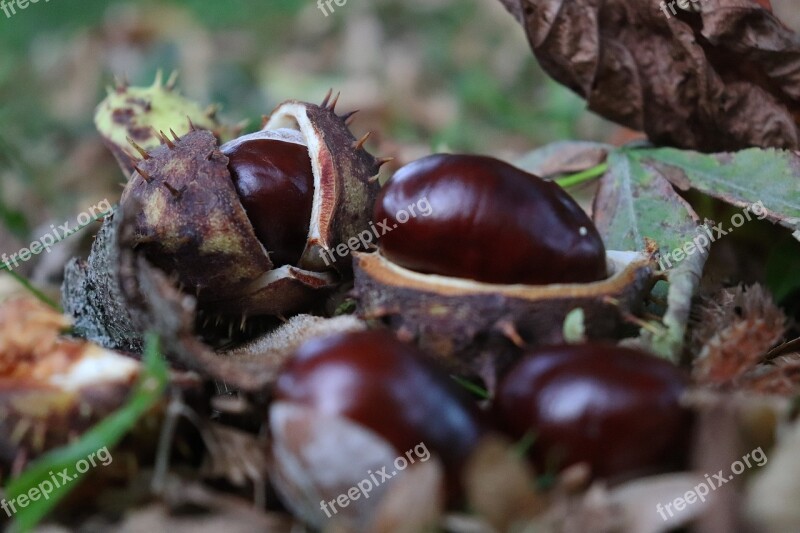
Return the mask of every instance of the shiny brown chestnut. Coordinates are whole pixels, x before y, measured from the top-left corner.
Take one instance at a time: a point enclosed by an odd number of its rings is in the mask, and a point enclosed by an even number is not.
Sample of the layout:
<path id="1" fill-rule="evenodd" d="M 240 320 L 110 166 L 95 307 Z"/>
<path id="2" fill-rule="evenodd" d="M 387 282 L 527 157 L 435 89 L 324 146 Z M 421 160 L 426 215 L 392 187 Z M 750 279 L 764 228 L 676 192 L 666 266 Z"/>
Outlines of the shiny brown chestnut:
<path id="1" fill-rule="evenodd" d="M 251 139 L 238 144 L 233 144 L 222 152 L 230 159 L 228 167 L 243 206 L 258 238 L 270 255 L 274 267 L 297 264 L 305 248 L 311 217 L 314 192 L 314 178 L 309 154 L 306 145 L 277 139 Z"/>
<path id="2" fill-rule="evenodd" d="M 421 443 L 438 456 L 451 473 L 462 464 L 486 430 L 481 413 L 469 396 L 429 359 L 412 346 L 401 342 L 388 332 L 376 330 L 340 334 L 314 339 L 304 344 L 288 362 L 280 374 L 275 387 L 275 400 L 293 402 L 313 409 L 326 416 L 343 416 L 360 424 L 384 438 L 401 454 Z"/>
<path id="3" fill-rule="evenodd" d="M 680 466 L 686 455 L 690 424 L 689 414 L 680 404 L 679 399 L 687 384 L 686 377 L 680 369 L 668 362 L 639 351 L 604 343 L 591 343 L 540 348 L 527 354 L 512 367 L 499 384 L 494 409 L 503 428 L 517 439 L 530 432 L 534 439 L 530 454 L 538 468 L 566 467 L 579 462 L 588 462 L 595 477 L 618 478 Z"/>
<path id="4" fill-rule="evenodd" d="M 414 162 L 400 169 L 378 195 L 374 216 L 376 221 L 387 221 L 380 245 L 383 255 L 396 264 L 416 272 L 470 279 L 489 283 L 540 285 L 558 283 L 587 283 L 607 278 L 605 248 L 600 236 L 590 219 L 575 201 L 560 187 L 494 158 L 474 155 L 433 155 Z M 427 214 L 410 212 L 410 207 L 428 202 Z"/>

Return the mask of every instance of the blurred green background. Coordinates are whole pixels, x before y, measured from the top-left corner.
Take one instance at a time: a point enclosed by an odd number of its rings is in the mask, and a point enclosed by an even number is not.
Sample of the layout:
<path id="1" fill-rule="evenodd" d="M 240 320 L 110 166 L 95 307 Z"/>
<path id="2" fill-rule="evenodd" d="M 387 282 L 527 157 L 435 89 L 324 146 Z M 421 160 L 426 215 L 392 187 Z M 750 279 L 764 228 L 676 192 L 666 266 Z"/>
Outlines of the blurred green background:
<path id="1" fill-rule="evenodd" d="M 222 120 L 234 124 L 246 120 L 248 129 L 257 129 L 261 116 L 288 97 L 319 102 L 330 87 L 342 91 L 339 110 L 362 109 L 352 128 L 357 135 L 374 130 L 367 148 L 378 155 L 397 157 L 392 169 L 435 150 L 479 152 L 512 159 L 544 143 L 566 138 L 624 142 L 630 134 L 586 112 L 582 101 L 544 76 L 530 51 L 522 29 L 496 0 L 351 0 L 326 17 L 313 0 L 167 1 L 41 0 L 8 18 L 0 11 L 0 252 L 12 253 L 30 241 L 39 225 L 66 220 L 101 199 L 118 200 L 124 178 L 93 128 L 93 112 L 116 74 L 136 85 L 150 85 L 158 69 L 180 71 L 179 86 L 185 94 L 203 104 L 220 103 Z M 44 273 L 27 264 L 21 273 L 43 280 L 57 275 L 59 258 Z"/>

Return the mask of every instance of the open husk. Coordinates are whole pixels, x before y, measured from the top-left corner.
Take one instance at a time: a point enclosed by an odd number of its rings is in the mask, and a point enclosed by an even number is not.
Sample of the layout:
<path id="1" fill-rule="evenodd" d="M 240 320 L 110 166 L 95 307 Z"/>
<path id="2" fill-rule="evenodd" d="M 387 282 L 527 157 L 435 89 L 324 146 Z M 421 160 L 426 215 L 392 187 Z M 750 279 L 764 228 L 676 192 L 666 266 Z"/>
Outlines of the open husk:
<path id="1" fill-rule="evenodd" d="M 413 341 L 457 370 L 470 374 L 476 374 L 492 382 L 496 371 L 522 348 L 532 345 L 564 342 L 564 319 L 576 308 L 584 311 L 587 338 L 605 338 L 614 336 L 624 323 L 624 314 L 637 311 L 651 287 L 654 265 L 652 256 L 644 253 L 608 251 L 607 256 L 610 277 L 593 283 L 547 285 L 543 286 L 490 284 L 463 279 L 414 272 L 391 262 L 380 253 L 357 253 L 355 259 L 355 288 L 361 316 L 366 319 L 378 319 L 386 323 L 404 339 Z"/>

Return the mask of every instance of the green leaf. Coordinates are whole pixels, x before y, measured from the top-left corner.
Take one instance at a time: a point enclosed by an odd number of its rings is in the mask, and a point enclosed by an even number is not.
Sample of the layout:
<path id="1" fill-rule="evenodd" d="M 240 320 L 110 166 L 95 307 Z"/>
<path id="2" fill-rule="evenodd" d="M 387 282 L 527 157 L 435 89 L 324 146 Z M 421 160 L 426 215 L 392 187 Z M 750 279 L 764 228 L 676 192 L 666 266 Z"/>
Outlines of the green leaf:
<path id="1" fill-rule="evenodd" d="M 602 180 L 596 196 L 593 213 L 594 221 L 608 249 L 630 251 L 645 251 L 647 247 L 646 239 L 652 239 L 662 251 L 668 251 L 681 247 L 695 236 L 699 222 L 696 214 L 686 201 L 681 198 L 667 180 L 652 168 L 642 163 L 635 150 L 620 150 L 610 154 L 608 160 L 609 170 Z"/>
<path id="2" fill-rule="evenodd" d="M 59 472 L 66 469 L 74 473 L 74 467 L 78 461 L 99 450 L 113 448 L 162 397 L 168 381 L 168 368 L 159 351 L 157 336 L 149 333 L 146 337 L 146 344 L 141 375 L 127 403 L 83 434 L 77 441 L 50 452 L 33 462 L 21 475 L 10 482 L 6 491 L 7 499 L 16 498 L 45 482 L 51 480 L 51 472 Z M 14 525 L 17 531 L 29 531 L 51 511 L 53 507 L 78 485 L 80 479 L 75 479 L 70 484 L 62 486 L 50 494 L 49 498 L 33 501 L 26 507 L 17 507 L 17 512 L 14 516 Z"/>
<path id="3" fill-rule="evenodd" d="M 608 249 L 632 251 L 647 251 L 649 239 L 655 242 L 662 253 L 684 248 L 687 243 L 692 243 L 698 233 L 698 217 L 689 204 L 681 198 L 659 170 L 640 159 L 641 150 L 619 150 L 608 155 L 609 172 L 602 178 L 595 200 L 593 218 Z M 677 361 L 682 351 L 692 296 L 699 282 L 707 256 L 707 250 L 696 247 L 697 251 L 671 267 L 669 273 L 670 285 L 659 284 L 654 291 L 655 296 L 668 299 L 668 306 L 662 322 L 650 322 L 641 330 L 641 340 L 648 349 L 664 358 Z"/>
<path id="4" fill-rule="evenodd" d="M 759 219 L 765 218 L 796 230 L 800 221 L 800 155 L 791 151 L 753 148 L 734 153 L 706 154 L 669 148 L 618 149 L 609 156 L 610 171 L 602 181 L 595 204 L 595 221 L 609 249 L 642 250 L 646 245 L 646 237 L 655 240 L 662 254 L 682 250 L 681 259 L 675 266 L 670 259 L 661 266 L 669 269 L 668 309 L 661 324 L 653 323 L 642 332 L 642 337 L 654 352 L 675 359 L 680 355 L 691 299 L 701 278 L 707 254 L 698 244 L 697 216 L 668 183 L 683 190 L 694 189 L 732 205 L 749 211 Z M 768 272 L 769 281 L 778 298 L 784 297 L 798 286 L 793 277 L 785 274 L 798 259 L 779 255 L 773 257 Z M 794 237 L 800 239 L 800 232 L 796 231 Z"/>
<path id="5" fill-rule="evenodd" d="M 800 220 L 800 156 L 794 152 L 782 150 L 753 148 L 734 153 L 706 154 L 667 148 L 631 151 L 629 156 L 644 164 L 655 166 L 663 176 L 677 187 L 684 190 L 692 188 L 740 208 L 750 207 L 760 202 L 764 205 L 766 218 L 793 229 Z"/>
<path id="6" fill-rule="evenodd" d="M 800 221 L 800 156 L 794 152 L 782 150 L 753 148 L 734 153 L 706 154 L 669 148 L 628 150 L 624 152 L 630 172 L 620 172 L 635 182 L 640 182 L 642 171 L 667 181 L 683 190 L 693 189 L 737 207 L 748 210 L 759 219 L 765 218 L 796 230 Z M 653 351 L 674 360 L 680 356 L 691 300 L 702 276 L 707 253 L 696 252 L 688 256 L 669 272 L 668 308 L 662 323 L 642 332 L 642 338 Z M 653 231 L 654 222 L 662 217 L 671 230 L 656 238 L 663 252 L 681 248 L 692 240 L 688 234 L 683 235 L 670 220 L 669 213 L 636 196 L 642 192 L 632 185 L 628 198 L 636 205 L 628 219 L 638 218 L 631 227 Z M 775 291 L 778 299 L 783 298 L 798 286 L 794 276 L 785 274 L 798 259 L 783 254 L 773 254 L 767 272 L 769 285 Z M 623 244 L 640 244 L 639 235 L 624 234 L 624 224 L 609 225 L 609 239 L 621 239 Z M 625 216 L 614 213 L 610 218 L 619 223 Z M 800 239 L 800 232 L 795 231 L 794 237 Z M 617 152 L 612 158 L 620 157 Z"/>

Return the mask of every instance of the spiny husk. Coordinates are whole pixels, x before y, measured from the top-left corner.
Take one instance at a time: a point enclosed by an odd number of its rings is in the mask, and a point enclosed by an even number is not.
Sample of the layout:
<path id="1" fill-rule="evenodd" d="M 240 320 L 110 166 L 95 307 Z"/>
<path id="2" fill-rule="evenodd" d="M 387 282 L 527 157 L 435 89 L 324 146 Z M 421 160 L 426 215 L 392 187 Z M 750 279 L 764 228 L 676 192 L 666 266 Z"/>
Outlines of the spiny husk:
<path id="1" fill-rule="evenodd" d="M 220 313 L 241 314 L 289 314 L 297 312 L 312 303 L 317 289 L 330 289 L 337 281 L 335 275 L 307 271 L 291 266 L 273 270 L 267 251 L 259 241 L 240 201 L 227 167 L 229 159 L 219 151 L 217 141 L 211 133 L 203 130 L 191 132 L 180 139 L 152 150 L 146 159 L 137 163 L 137 171 L 132 177 L 122 196 L 122 205 L 135 200 L 140 207 L 137 213 L 130 245 L 140 251 L 165 272 L 175 275 L 182 286 L 197 294 L 201 305 L 209 307 Z"/>
<path id="2" fill-rule="evenodd" d="M 236 192 L 219 140 L 209 131 L 194 129 L 182 136 L 159 134 L 160 144 L 155 149 L 141 151 L 119 205 L 125 213 L 125 229 L 120 228 L 119 216 L 108 216 L 87 261 L 73 260 L 68 266 L 62 291 L 66 309 L 76 320 L 76 332 L 106 346 L 138 352 L 142 346 L 142 333 L 147 327 L 163 322 L 158 315 L 167 311 L 148 305 L 151 300 L 180 301 L 180 296 L 193 295 L 191 307 L 171 321 L 183 324 L 179 329 L 186 334 L 198 333 L 182 323 L 195 321 L 197 310 L 230 324 L 245 325 L 249 317 L 270 315 L 282 317 L 322 308 L 326 298 L 352 273 L 349 256 L 327 265 L 321 253 L 341 244 L 368 225 L 371 207 L 379 187 L 375 177 L 384 161 L 373 158 L 347 128 L 348 115 L 338 116 L 326 100 L 321 106 L 293 101 L 280 105 L 261 131 L 241 138 L 274 138 L 302 144 L 308 147 L 315 179 L 314 206 L 307 245 L 298 266 L 287 265 L 274 269 L 268 252 L 259 241 Z M 139 256 L 149 268 L 155 267 L 163 273 L 146 276 L 147 291 L 142 292 L 143 280 L 137 278 Z M 121 254 L 135 251 L 136 259 L 122 261 Z M 177 295 L 165 292 L 172 285 L 180 289 Z"/>
<path id="3" fill-rule="evenodd" d="M 198 128 L 221 132 L 221 127 L 214 117 L 215 109 L 211 107 L 204 110 L 200 105 L 182 96 L 175 86 L 175 73 L 164 85 L 160 72 L 150 87 L 133 87 L 120 80 L 114 88 L 109 88 L 107 97 L 100 103 L 95 113 L 94 122 L 106 145 L 111 150 L 127 177 L 133 172 L 136 161 L 140 158 L 139 149 L 150 150 L 162 143 L 158 132 L 174 130 L 180 137 L 189 132 L 192 124 Z"/>
<path id="4" fill-rule="evenodd" d="M 470 280 L 413 272 L 389 261 L 379 251 L 370 254 L 358 253 L 355 259 L 355 286 L 359 314 L 367 319 L 379 319 L 385 322 L 403 338 L 418 343 L 422 348 L 440 358 L 458 371 L 483 377 L 491 387 L 497 372 L 523 348 L 533 345 L 564 342 L 563 327 L 567 314 L 579 308 L 584 311 L 587 338 L 612 338 L 624 323 L 625 313 L 636 312 L 653 283 L 654 262 L 652 256 L 631 252 L 608 252 L 610 278 L 598 282 L 581 284 L 557 284 L 542 286 L 487 284 Z"/>
<path id="5" fill-rule="evenodd" d="M 362 231 L 368 228 L 375 199 L 380 187 L 376 177 L 384 160 L 377 160 L 362 147 L 368 135 L 357 140 L 346 125 L 347 115 L 339 116 L 334 113 L 335 103 L 327 106 L 327 98 L 321 107 L 296 101 L 288 101 L 278 106 L 266 122 L 264 130 L 273 130 L 286 127 L 299 129 L 306 141 L 311 159 L 315 180 L 315 190 L 312 217 L 307 244 L 299 263 L 300 267 L 315 271 L 329 270 L 331 266 L 324 261 L 323 254 L 354 238 Z M 332 263 L 334 269 L 348 274 L 351 269 L 349 257 L 344 257 Z"/>
<path id="6" fill-rule="evenodd" d="M 159 268 L 177 276 L 180 285 L 197 294 L 200 307 L 212 308 L 218 313 L 238 315 L 289 315 L 308 309 L 321 298 L 318 293 L 333 290 L 339 281 L 338 271 L 346 274 L 349 270 L 347 257 L 327 265 L 322 255 L 367 227 L 378 185 L 373 179 L 381 166 L 351 134 L 343 118 L 335 114 L 332 108 L 292 101 L 279 106 L 261 131 L 243 138 L 273 138 L 306 145 L 311 159 L 315 185 L 313 206 L 307 245 L 297 266 L 288 265 L 274 269 L 267 250 L 260 243 L 241 203 L 227 167 L 229 162 L 209 132 L 193 130 L 182 138 L 164 139 L 164 144 L 144 155 L 123 194 L 122 204 L 135 198 L 142 207 L 137 217 L 132 245 L 141 251 Z"/>
<path id="7" fill-rule="evenodd" d="M 133 244 L 137 240 L 135 219 L 142 210 L 132 201 L 107 219 L 98 238 L 102 251 L 112 251 L 113 261 L 99 260 L 104 254 L 93 252 L 88 263 L 73 262 L 64 285 L 64 300 L 66 309 L 79 319 L 74 329 L 81 336 L 101 335 L 97 339 L 112 345 L 125 345 L 141 349 L 143 331 L 152 331 L 160 336 L 163 351 L 176 365 L 193 370 L 237 389 L 258 393 L 263 392 L 273 383 L 279 367 L 298 345 L 311 337 L 325 333 L 363 329 L 364 325 L 354 317 L 339 317 L 330 319 L 299 314 L 275 330 L 236 348 L 216 351 L 196 337 L 197 298 L 180 290 L 173 278 L 151 264 Z M 86 291 L 87 287 L 93 287 L 95 269 L 102 269 L 102 281 L 109 284 L 104 291 Z M 115 328 L 108 328 L 104 316 L 114 316 Z"/>
<path id="8" fill-rule="evenodd" d="M 722 290 L 712 298 L 706 300 L 700 310 L 700 315 L 693 333 L 693 341 L 698 358 L 694 361 L 693 376 L 698 383 L 715 386 L 729 385 L 764 361 L 766 353 L 783 338 L 786 332 L 787 318 L 781 309 L 776 306 L 767 290 L 758 284 L 747 287 L 741 286 Z"/>

